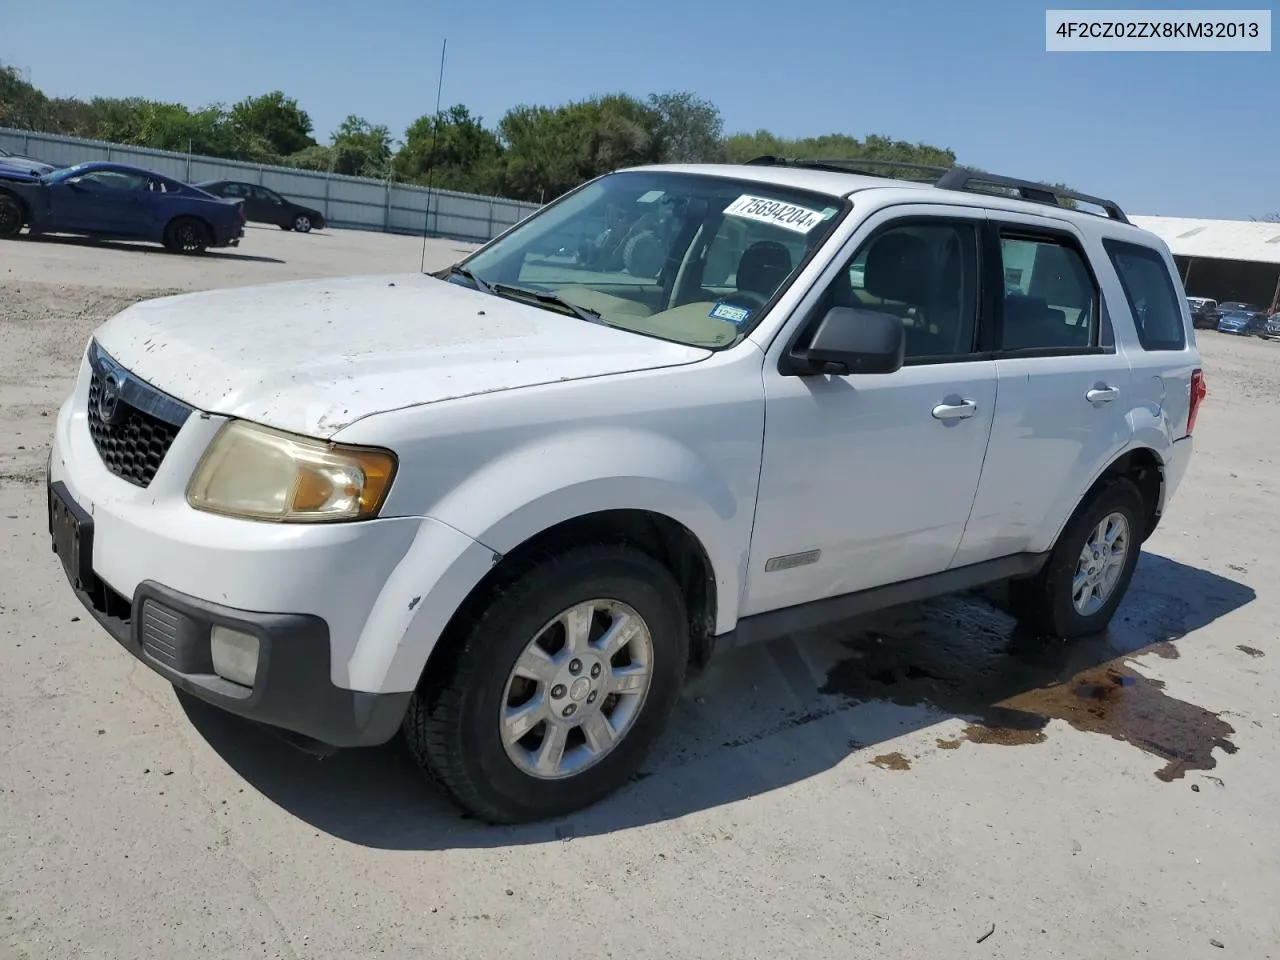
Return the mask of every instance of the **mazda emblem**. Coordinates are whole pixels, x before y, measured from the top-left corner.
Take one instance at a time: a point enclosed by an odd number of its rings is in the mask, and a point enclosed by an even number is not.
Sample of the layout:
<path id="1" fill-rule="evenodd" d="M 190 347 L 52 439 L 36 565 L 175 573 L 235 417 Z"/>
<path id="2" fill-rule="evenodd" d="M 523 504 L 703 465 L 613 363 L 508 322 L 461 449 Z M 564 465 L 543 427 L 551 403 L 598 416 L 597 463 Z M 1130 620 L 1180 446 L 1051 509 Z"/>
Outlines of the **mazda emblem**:
<path id="1" fill-rule="evenodd" d="M 104 424 L 113 425 L 118 419 L 120 412 L 120 398 L 123 386 L 122 378 L 117 373 L 111 372 L 104 377 L 101 390 L 98 398 L 97 411 L 100 418 Z"/>

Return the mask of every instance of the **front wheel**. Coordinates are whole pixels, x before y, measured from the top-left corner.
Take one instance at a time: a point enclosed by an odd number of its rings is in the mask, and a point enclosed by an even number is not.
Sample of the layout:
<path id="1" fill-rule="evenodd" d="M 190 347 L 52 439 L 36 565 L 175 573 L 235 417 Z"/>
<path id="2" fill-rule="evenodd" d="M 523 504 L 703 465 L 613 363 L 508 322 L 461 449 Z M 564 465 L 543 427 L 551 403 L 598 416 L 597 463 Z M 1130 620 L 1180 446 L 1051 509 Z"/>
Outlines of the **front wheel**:
<path id="1" fill-rule="evenodd" d="M 164 245 L 171 252 L 189 255 L 198 255 L 204 253 L 210 242 L 208 230 L 200 221 L 190 217 L 180 217 L 171 222 L 165 232 Z"/>
<path id="2" fill-rule="evenodd" d="M 25 218 L 22 206 L 16 198 L 7 194 L 0 194 L 0 238 L 8 239 L 18 236 L 22 228 Z"/>
<path id="3" fill-rule="evenodd" d="M 491 823 L 517 823 L 564 815 L 591 804 L 616 791 L 632 777 L 662 731 L 677 698 L 688 658 L 688 626 L 682 594 L 668 571 L 648 555 L 626 546 L 603 545 L 571 549 L 528 566 L 509 587 L 497 593 L 462 632 L 442 676 L 426 676 L 412 700 L 402 728 L 410 751 L 431 776 L 467 811 Z"/>
<path id="4" fill-rule="evenodd" d="M 310 217 L 304 214 L 299 214 L 294 219 L 292 223 L 292 228 L 295 232 L 304 233 L 309 233 L 312 228 L 312 222 Z"/>
<path id="5" fill-rule="evenodd" d="M 1063 530 L 1043 569 L 1034 577 L 1009 583 L 1013 612 L 1024 627 L 1068 640 L 1105 631 L 1127 590 L 1137 564 L 1146 520 L 1145 504 L 1139 489 L 1128 479 L 1118 478 L 1096 492 L 1091 500 L 1084 502 Z"/>

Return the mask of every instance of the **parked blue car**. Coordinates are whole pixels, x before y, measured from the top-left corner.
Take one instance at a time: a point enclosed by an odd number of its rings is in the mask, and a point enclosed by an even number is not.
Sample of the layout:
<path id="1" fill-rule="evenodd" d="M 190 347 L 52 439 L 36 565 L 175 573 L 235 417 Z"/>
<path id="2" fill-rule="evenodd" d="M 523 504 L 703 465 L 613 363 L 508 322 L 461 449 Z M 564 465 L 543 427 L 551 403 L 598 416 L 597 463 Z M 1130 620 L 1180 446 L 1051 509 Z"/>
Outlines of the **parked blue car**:
<path id="1" fill-rule="evenodd" d="M 1263 313 L 1259 311 L 1232 310 L 1222 314 L 1217 327 L 1219 332 L 1244 336 L 1259 335 L 1264 331 L 1266 321 Z"/>
<path id="2" fill-rule="evenodd" d="M 0 147 L 0 167 L 12 168 L 37 175 L 43 175 L 54 172 L 59 167 L 44 162 L 31 157 L 12 153 Z"/>
<path id="3" fill-rule="evenodd" d="M 138 240 L 160 243 L 174 253 L 201 254 L 208 248 L 237 246 L 244 233 L 245 220 L 239 201 L 217 198 L 197 188 L 140 168 L 114 163 L 92 161 L 38 176 L 0 164 L 0 239 L 16 237 L 25 224 L 31 234 L 63 233 L 119 240 Z"/>

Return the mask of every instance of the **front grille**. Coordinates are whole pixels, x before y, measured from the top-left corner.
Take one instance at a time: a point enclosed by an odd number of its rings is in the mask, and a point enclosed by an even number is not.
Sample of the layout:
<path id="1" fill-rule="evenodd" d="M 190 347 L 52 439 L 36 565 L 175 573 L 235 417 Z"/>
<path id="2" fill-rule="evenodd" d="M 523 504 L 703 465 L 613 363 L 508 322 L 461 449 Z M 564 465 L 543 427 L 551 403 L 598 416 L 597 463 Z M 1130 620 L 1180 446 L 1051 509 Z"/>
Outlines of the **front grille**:
<path id="1" fill-rule="evenodd" d="M 90 435 L 105 466 L 115 475 L 142 488 L 149 486 L 190 412 L 189 408 L 129 374 L 116 364 L 94 344 L 90 352 L 91 375 L 88 395 L 87 418 Z M 112 397 L 104 405 L 104 391 L 108 377 L 112 378 Z"/>

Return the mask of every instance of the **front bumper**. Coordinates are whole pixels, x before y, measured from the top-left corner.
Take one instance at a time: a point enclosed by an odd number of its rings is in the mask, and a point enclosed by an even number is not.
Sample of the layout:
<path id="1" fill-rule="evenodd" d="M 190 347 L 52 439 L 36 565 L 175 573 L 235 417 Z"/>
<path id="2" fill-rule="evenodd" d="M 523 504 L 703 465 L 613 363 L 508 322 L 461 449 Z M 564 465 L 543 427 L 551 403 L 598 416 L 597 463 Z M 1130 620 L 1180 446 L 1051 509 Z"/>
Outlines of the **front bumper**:
<path id="1" fill-rule="evenodd" d="M 151 580 L 139 584 L 130 603 L 92 572 L 93 519 L 72 501 L 63 483 L 48 484 L 50 512 L 49 529 L 74 592 L 89 614 L 138 660 L 183 691 L 232 713 L 336 747 L 370 746 L 386 742 L 396 733 L 407 708 L 411 693 L 367 693 L 336 687 L 330 679 L 328 625 L 318 616 L 295 614 L 265 614 L 240 610 L 183 594 Z M 222 679 L 213 672 L 209 633 L 216 624 L 255 636 L 259 642 L 257 674 L 252 689 Z M 57 515 L 63 504 L 67 506 L 70 521 Z"/>
<path id="2" fill-rule="evenodd" d="M 87 421 L 90 366 L 84 361 L 73 394 L 58 412 L 48 470 L 51 536 L 58 531 L 64 544 L 79 544 L 62 552 L 67 576 L 85 608 L 134 656 L 183 690 L 227 710 L 337 746 L 378 743 L 391 736 L 418 681 L 432 643 L 472 582 L 451 571 L 459 557 L 473 579 L 490 564 L 491 552 L 446 525 L 422 517 L 393 517 L 348 524 L 288 525 L 236 520 L 192 510 L 185 501 L 185 482 L 224 419 L 203 413 L 188 416 L 145 489 L 108 470 L 94 443 Z M 216 622 L 255 635 L 260 641 L 259 673 L 252 691 L 217 678 L 208 662 L 209 628 Z M 182 638 L 161 636 L 148 648 L 148 618 L 181 625 Z M 54 523 L 54 503 L 66 503 Z"/>

